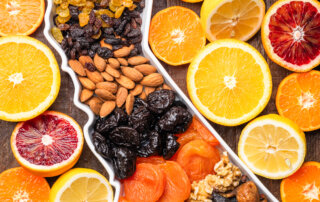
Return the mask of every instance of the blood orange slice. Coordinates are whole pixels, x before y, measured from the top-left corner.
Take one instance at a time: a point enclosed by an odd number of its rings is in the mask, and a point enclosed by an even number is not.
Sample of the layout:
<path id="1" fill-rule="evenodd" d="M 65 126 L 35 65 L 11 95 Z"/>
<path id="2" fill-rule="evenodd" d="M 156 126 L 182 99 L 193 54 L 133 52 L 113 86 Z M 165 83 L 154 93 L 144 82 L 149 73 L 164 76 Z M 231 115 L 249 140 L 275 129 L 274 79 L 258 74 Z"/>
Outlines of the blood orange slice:
<path id="1" fill-rule="evenodd" d="M 60 112 L 48 111 L 29 121 L 18 123 L 13 132 L 11 138 L 11 147 L 15 157 L 20 164 L 22 166 L 31 172 L 39 176 L 50 177 L 59 175 L 73 167 L 80 157 L 84 142 L 83 135 L 81 128 L 74 119 Z"/>
<path id="2" fill-rule="evenodd" d="M 270 7 L 263 21 L 262 28 L 262 41 L 265 49 L 269 57 L 277 64 L 292 71 L 301 72 L 305 72 L 310 70 L 320 64 L 320 3 L 315 0 L 280 0 Z"/>

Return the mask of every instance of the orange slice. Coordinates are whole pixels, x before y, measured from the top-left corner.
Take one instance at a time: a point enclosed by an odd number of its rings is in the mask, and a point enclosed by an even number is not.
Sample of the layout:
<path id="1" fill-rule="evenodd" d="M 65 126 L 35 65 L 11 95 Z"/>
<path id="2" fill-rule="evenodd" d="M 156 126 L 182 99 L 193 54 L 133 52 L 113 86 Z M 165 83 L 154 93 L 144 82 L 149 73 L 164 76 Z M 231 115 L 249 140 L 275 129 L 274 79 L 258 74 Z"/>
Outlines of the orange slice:
<path id="1" fill-rule="evenodd" d="M 0 0 L 0 36 L 13 35 L 29 35 L 33 33 L 42 23 L 45 11 L 45 4 L 44 0 Z"/>
<path id="2" fill-rule="evenodd" d="M 9 36 L 0 38 L 0 115 L 0 119 L 8 121 L 24 121 L 36 117 L 50 107 L 56 98 L 58 94 L 60 86 L 60 73 L 58 64 L 51 50 L 41 42 L 30 37 L 24 36 Z"/>
<path id="3" fill-rule="evenodd" d="M 279 114 L 290 119 L 296 123 L 304 131 L 311 131 L 316 130 L 320 128 L 320 116 L 319 118 L 320 110 L 320 71 L 313 70 L 313 71 L 305 73 L 294 73 L 285 78 L 279 85 L 277 94 L 276 99 L 276 106 Z"/>
<path id="4" fill-rule="evenodd" d="M 320 162 L 305 162 L 299 170 L 289 177 L 283 180 L 282 180 L 280 188 L 281 198 L 282 202 L 315 202 L 320 201 Z"/>
<path id="5" fill-rule="evenodd" d="M 175 66 L 190 63 L 191 61 L 201 48 L 205 46 L 206 41 L 205 34 L 201 26 L 200 20 L 197 14 L 191 10 L 186 8 L 177 6 L 173 6 L 163 10 L 157 13 L 153 18 L 150 25 L 149 43 L 155 55 L 161 60 L 169 64 Z"/>
<path id="6" fill-rule="evenodd" d="M 4 202 L 15 201 L 21 201 L 19 202 L 26 201 L 40 201 L 44 202 L 49 200 L 50 187 L 46 180 L 42 177 L 36 176 L 30 173 L 26 170 L 20 167 L 16 168 L 9 169 L 5 171 L 0 174 L 0 201 Z"/>
<path id="7" fill-rule="evenodd" d="M 73 167 L 80 157 L 83 147 L 84 140 L 81 128 L 75 120 L 67 115 L 59 112 L 48 111 L 31 120 L 17 124 L 11 136 L 11 148 L 16 159 L 22 167 L 39 176 L 48 177 L 56 176 L 61 174 Z"/>

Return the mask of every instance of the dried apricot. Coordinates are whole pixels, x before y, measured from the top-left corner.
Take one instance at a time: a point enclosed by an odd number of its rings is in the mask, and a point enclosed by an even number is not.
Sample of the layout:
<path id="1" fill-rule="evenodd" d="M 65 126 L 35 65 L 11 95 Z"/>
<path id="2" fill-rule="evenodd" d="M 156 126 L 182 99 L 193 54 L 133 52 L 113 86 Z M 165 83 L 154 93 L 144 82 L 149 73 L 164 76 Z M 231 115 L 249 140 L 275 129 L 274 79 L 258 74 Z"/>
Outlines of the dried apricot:
<path id="1" fill-rule="evenodd" d="M 136 161 L 137 164 L 142 163 L 149 163 L 154 164 L 158 165 L 156 164 L 161 164 L 166 163 L 165 159 L 161 156 L 151 156 L 149 157 L 138 157 Z"/>
<path id="2" fill-rule="evenodd" d="M 198 119 L 194 117 L 192 123 L 190 127 L 197 131 L 202 138 L 204 140 L 213 146 L 215 146 L 219 145 L 219 142 L 212 134 Z"/>
<path id="3" fill-rule="evenodd" d="M 124 190 L 126 199 L 132 202 L 139 202 L 144 201 L 149 202 L 156 201 L 160 198 L 164 191 L 166 180 L 165 176 L 163 172 L 158 165 L 147 163 L 141 163 L 136 165 L 136 170 L 133 176 L 123 181 Z"/>
<path id="4" fill-rule="evenodd" d="M 188 198 L 190 194 L 191 186 L 189 179 L 186 173 L 179 164 L 173 161 L 168 161 L 164 164 L 159 165 L 162 171 L 165 173 L 166 183 L 164 191 L 161 197 L 158 202 L 171 202 L 184 201 Z"/>
<path id="5" fill-rule="evenodd" d="M 201 180 L 205 178 L 209 174 L 214 174 L 214 167 L 217 162 L 220 161 L 220 155 L 219 150 L 212 146 L 203 140 L 193 140 L 182 147 L 182 148 L 179 152 L 177 157 L 177 161 L 186 172 L 191 182 Z"/>

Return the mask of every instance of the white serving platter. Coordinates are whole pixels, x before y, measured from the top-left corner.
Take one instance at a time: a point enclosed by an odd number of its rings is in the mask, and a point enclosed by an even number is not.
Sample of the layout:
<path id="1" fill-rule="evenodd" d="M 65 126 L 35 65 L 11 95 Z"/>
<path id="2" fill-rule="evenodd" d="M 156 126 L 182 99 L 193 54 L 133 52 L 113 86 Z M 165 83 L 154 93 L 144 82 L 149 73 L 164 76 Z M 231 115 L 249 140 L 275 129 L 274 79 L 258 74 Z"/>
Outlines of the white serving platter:
<path id="1" fill-rule="evenodd" d="M 275 202 L 279 201 L 261 182 L 238 157 L 217 132 L 212 127 L 196 108 L 188 98 L 177 85 L 170 76 L 165 69 L 151 51 L 148 42 L 148 37 L 152 11 L 153 0 L 145 0 L 146 4 L 145 8 L 141 16 L 143 20 L 142 27 L 143 38 L 142 45 L 144 56 L 149 59 L 151 64 L 155 66 L 165 79 L 166 83 L 175 91 L 181 101 L 185 103 L 191 113 L 195 116 L 207 127 L 220 143 L 220 151 L 227 151 L 229 157 L 232 162 L 241 169 L 242 173 L 245 175 L 256 184 L 260 192 L 267 197 L 268 201 Z M 54 26 L 53 17 L 55 14 L 55 8 L 53 0 L 47 0 L 48 3 L 44 21 L 45 23 L 44 34 L 49 43 L 54 47 L 59 54 L 62 60 L 61 69 L 69 74 L 74 84 L 75 89 L 73 99 L 75 106 L 84 111 L 88 116 L 88 120 L 83 129 L 84 134 L 87 145 L 106 170 L 108 174 L 108 180 L 115 190 L 114 197 L 114 201 L 118 201 L 121 191 L 121 184 L 116 178 L 111 164 L 101 157 L 95 150 L 91 137 L 95 120 L 95 116 L 89 107 L 79 101 L 79 95 L 81 90 L 81 86 L 77 77 L 73 70 L 68 65 L 68 60 L 66 55 L 60 46 L 55 40 L 51 34 L 50 29 Z"/>

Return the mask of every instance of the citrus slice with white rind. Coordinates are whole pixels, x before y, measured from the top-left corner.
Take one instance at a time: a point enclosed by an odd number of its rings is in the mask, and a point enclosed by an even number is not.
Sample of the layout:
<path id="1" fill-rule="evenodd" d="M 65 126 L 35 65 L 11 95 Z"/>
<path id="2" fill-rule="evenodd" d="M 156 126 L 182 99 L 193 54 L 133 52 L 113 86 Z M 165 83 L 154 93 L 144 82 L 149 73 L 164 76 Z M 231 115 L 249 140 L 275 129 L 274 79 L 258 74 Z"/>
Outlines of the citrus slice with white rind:
<path id="1" fill-rule="evenodd" d="M 75 168 L 62 175 L 58 179 L 54 184 L 51 189 L 50 196 L 50 202 L 77 202 L 81 201 L 90 202 L 113 202 L 113 190 L 107 179 L 102 175 L 96 171 L 91 169 L 81 168 Z"/>
<path id="2" fill-rule="evenodd" d="M 58 94 L 60 86 L 60 73 L 58 64 L 51 50 L 46 45 L 39 41 L 30 37 L 24 36 L 9 36 L 0 38 L 0 119 L 8 121 L 22 121 L 31 119 L 42 113 L 51 106 Z"/>
<path id="3" fill-rule="evenodd" d="M 195 105 L 202 114 L 212 121 L 219 124 L 229 126 L 235 126 L 247 122 L 255 117 L 265 108 L 271 96 L 272 82 L 269 67 L 262 55 L 257 50 L 247 43 L 233 39 L 218 40 L 208 45 L 200 51 L 190 65 L 187 74 L 187 84 L 189 96 Z"/>
<path id="4" fill-rule="evenodd" d="M 205 30 L 207 37 L 211 42 L 219 39 L 230 38 L 238 39 L 244 41 L 246 41 L 256 34 L 260 28 L 263 18 L 265 14 L 265 5 L 263 0 L 205 0 L 202 6 L 201 11 L 201 21 L 202 25 Z"/>
<path id="5" fill-rule="evenodd" d="M 259 117 L 248 124 L 242 131 L 238 145 L 238 154 L 241 160 L 256 174 L 271 179 L 281 179 L 291 175 L 300 168 L 304 161 L 306 153 L 306 142 L 305 135 L 303 132 L 295 123 L 288 119 L 274 114 Z"/>

